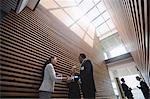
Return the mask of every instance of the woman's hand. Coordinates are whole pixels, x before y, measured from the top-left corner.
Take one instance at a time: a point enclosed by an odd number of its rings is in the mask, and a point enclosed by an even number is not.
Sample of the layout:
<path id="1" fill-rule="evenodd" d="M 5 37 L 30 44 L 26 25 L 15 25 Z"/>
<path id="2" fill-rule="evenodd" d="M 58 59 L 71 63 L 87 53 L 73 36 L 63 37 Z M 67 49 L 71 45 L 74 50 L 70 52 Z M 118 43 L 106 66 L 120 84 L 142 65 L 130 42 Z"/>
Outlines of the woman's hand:
<path id="1" fill-rule="evenodd" d="M 57 76 L 58 77 L 62 77 L 63 75 L 59 73 Z"/>
<path id="2" fill-rule="evenodd" d="M 68 78 L 69 77 L 62 77 L 62 80 L 66 81 Z"/>
<path id="3" fill-rule="evenodd" d="M 73 79 L 69 76 L 67 76 L 67 80 L 70 81 Z"/>

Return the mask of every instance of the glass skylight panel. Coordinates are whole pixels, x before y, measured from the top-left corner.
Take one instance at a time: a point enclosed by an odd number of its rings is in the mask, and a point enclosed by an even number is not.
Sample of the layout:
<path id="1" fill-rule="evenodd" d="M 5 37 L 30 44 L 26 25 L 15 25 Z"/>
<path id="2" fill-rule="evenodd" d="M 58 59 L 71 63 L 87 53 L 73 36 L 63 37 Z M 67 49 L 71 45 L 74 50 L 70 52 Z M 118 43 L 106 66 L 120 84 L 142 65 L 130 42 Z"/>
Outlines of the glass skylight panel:
<path id="1" fill-rule="evenodd" d="M 45 8 L 48 9 L 59 8 L 59 6 L 52 0 L 41 0 L 40 4 Z"/>
<path id="2" fill-rule="evenodd" d="M 100 12 L 101 13 L 105 11 L 106 9 L 106 8 L 103 2 L 100 2 L 97 6 Z"/>
<path id="3" fill-rule="evenodd" d="M 111 20 L 110 18 L 107 22 L 108 25 L 110 29 L 114 29 L 115 27 L 115 26 Z"/>
<path id="4" fill-rule="evenodd" d="M 82 15 L 83 17 L 83 13 L 82 13 L 81 9 L 77 8 L 79 7 L 70 7 L 72 8 L 67 8 L 63 9 L 74 19 L 74 21 L 78 20 Z"/>
<path id="5" fill-rule="evenodd" d="M 89 11 L 87 15 L 90 21 L 91 21 L 95 18 L 100 14 L 97 8 L 95 7 L 90 11 Z"/>
<path id="6" fill-rule="evenodd" d="M 95 32 L 95 28 L 92 23 L 91 25 L 90 23 L 90 25 L 87 32 L 89 36 L 93 39 L 94 39 Z"/>
<path id="7" fill-rule="evenodd" d="M 94 0 L 92 1 L 96 4 L 99 2 L 101 2 L 101 0 Z"/>
<path id="8" fill-rule="evenodd" d="M 102 16 L 104 17 L 105 21 L 110 18 L 110 16 L 108 12 L 107 11 L 103 13 Z"/>
<path id="9" fill-rule="evenodd" d="M 100 32 L 101 35 L 105 34 L 106 32 L 110 31 L 110 30 L 106 24 L 105 22 L 104 24 L 103 24 L 97 28 L 97 31 Z"/>
<path id="10" fill-rule="evenodd" d="M 85 31 L 84 31 L 76 24 L 75 24 L 69 28 L 81 38 L 83 38 L 83 37 L 85 33 Z"/>
<path id="11" fill-rule="evenodd" d="M 95 19 L 92 23 L 95 27 L 96 27 L 103 23 L 104 21 L 104 20 L 100 15 L 99 17 Z"/>
<path id="12" fill-rule="evenodd" d="M 113 23 L 110 19 L 110 15 L 109 14 L 106 10 L 105 3 L 104 5 L 103 0 L 42 0 L 40 3 L 47 9 L 63 23 L 67 26 L 71 28 L 75 33 L 82 38 L 83 34 L 86 32 L 88 36 L 92 39 L 94 38 L 95 33 L 99 38 L 101 37 L 102 39 L 111 35 L 117 32 L 117 31 Z M 76 33 L 79 32 L 81 33 Z M 78 29 L 80 30 L 77 30 Z"/>
<path id="13" fill-rule="evenodd" d="M 94 2 L 93 4 L 92 0 L 84 0 L 79 6 L 79 7 L 85 15 L 86 11 L 87 13 L 89 9 L 90 10 L 94 5 Z"/>
<path id="14" fill-rule="evenodd" d="M 115 28 L 113 29 L 111 29 L 111 34 L 117 33 L 117 29 Z"/>
<path id="15" fill-rule="evenodd" d="M 96 31 L 97 38 L 98 37 L 100 37 L 100 32 Z"/>
<path id="16" fill-rule="evenodd" d="M 53 0 L 55 1 L 62 7 L 75 6 L 78 4 L 73 0 Z"/>
<path id="17" fill-rule="evenodd" d="M 77 5 L 83 0 L 76 0 L 74 1 L 78 4 Z"/>
<path id="18" fill-rule="evenodd" d="M 54 15 L 62 22 L 67 26 L 70 26 L 73 22 L 73 20 L 61 9 L 57 10 L 55 10 L 49 11 Z"/>
<path id="19" fill-rule="evenodd" d="M 87 31 L 87 29 L 90 24 L 90 23 L 89 19 L 85 16 L 81 18 L 77 23 L 86 31 Z"/>

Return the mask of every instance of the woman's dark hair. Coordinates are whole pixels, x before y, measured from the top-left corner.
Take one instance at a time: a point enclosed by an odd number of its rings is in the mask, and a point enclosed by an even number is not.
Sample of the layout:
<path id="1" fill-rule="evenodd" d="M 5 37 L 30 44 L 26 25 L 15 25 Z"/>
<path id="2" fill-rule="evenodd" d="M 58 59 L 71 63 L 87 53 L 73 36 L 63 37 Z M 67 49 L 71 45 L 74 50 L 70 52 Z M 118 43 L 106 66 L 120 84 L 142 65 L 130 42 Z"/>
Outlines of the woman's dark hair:
<path id="1" fill-rule="evenodd" d="M 47 60 L 46 61 L 44 64 L 42 71 L 42 81 L 44 76 L 44 71 L 47 64 L 51 63 L 51 60 L 55 58 L 52 56 Z"/>

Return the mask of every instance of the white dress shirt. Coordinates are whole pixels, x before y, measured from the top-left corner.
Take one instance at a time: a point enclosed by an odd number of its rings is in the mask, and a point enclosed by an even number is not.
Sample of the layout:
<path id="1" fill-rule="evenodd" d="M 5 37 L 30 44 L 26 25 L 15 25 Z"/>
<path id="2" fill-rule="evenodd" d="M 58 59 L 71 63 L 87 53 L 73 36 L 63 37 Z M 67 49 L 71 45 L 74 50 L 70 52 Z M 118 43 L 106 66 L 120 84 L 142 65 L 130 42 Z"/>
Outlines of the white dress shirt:
<path id="1" fill-rule="evenodd" d="M 39 89 L 41 91 L 43 91 L 54 92 L 54 88 L 55 82 L 63 80 L 62 79 L 62 77 L 56 77 L 56 74 L 53 66 L 50 62 L 49 64 L 47 64 L 45 68 L 44 73 L 43 81 Z"/>
<path id="2" fill-rule="evenodd" d="M 80 70 L 84 70 L 84 66 L 81 65 L 86 61 L 88 60 L 85 58 L 80 65 Z M 82 67 L 81 68 L 81 66 L 82 66 Z"/>

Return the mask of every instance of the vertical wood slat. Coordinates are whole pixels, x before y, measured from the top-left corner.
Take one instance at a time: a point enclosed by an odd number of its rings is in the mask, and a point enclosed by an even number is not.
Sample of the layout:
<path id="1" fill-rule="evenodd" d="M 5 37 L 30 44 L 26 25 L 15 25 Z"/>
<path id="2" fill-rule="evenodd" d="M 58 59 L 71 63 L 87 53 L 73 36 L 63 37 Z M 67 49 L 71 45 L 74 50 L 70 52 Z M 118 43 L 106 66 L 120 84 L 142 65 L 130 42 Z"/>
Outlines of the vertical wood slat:
<path id="1" fill-rule="evenodd" d="M 131 53 L 138 68 L 142 74 L 149 86 L 150 86 L 150 77 L 149 72 L 150 74 L 150 70 L 149 49 L 149 37 L 150 39 L 149 32 L 149 26 L 148 19 L 149 21 L 148 8 L 149 0 L 106 0 L 105 3 L 108 8 L 110 8 L 110 13 L 113 17 L 113 20 L 123 40 L 128 47 L 128 48 Z"/>

